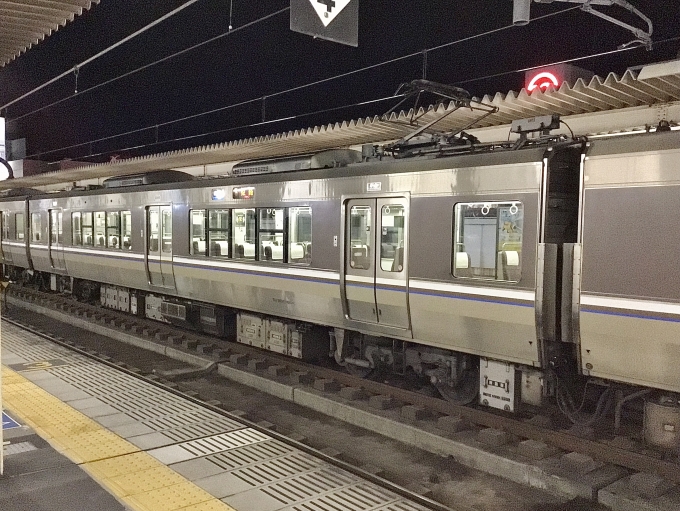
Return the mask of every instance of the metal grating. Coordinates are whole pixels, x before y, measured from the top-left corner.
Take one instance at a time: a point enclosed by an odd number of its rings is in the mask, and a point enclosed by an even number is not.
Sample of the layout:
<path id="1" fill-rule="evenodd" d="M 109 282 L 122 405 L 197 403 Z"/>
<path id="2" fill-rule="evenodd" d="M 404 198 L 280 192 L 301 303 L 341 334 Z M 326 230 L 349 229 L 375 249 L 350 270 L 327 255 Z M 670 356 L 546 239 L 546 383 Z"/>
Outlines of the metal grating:
<path id="1" fill-rule="evenodd" d="M 12 443 L 3 447 L 5 457 L 8 456 L 21 453 L 33 451 L 38 449 L 35 445 L 30 442 L 26 442 Z"/>
<path id="2" fill-rule="evenodd" d="M 0 189 L 21 186 L 45 186 L 82 180 L 166 169 L 172 169 L 257 158 L 269 158 L 320 151 L 325 149 L 386 141 L 400 138 L 414 129 L 407 122 L 415 114 L 411 111 L 392 114 L 388 122 L 377 116 L 259 137 L 129 159 L 114 163 L 92 165 L 64 171 L 47 173 L 0 183 Z M 555 113 L 568 117 L 600 112 L 640 108 L 680 101 L 680 60 L 643 68 L 639 75 L 631 70 L 620 77 L 612 73 L 605 78 L 595 77 L 587 83 L 580 79 L 572 85 L 565 83 L 558 89 L 538 90 L 530 93 L 523 89 L 518 93 L 512 91 L 484 97 L 482 101 L 498 108 L 498 112 L 489 116 L 466 130 L 484 141 L 484 130 L 493 127 L 506 126 L 514 120 Z M 453 130 L 463 128 L 476 119 L 469 110 L 460 109 L 436 125 L 439 130 Z M 420 122 L 424 124 L 454 107 L 450 104 L 415 112 L 423 115 Z M 607 119 L 600 116 L 588 124 L 584 135 L 610 131 Z M 649 69 L 662 69 L 650 74 Z M 647 121 L 639 120 L 642 127 Z"/>
<path id="3" fill-rule="evenodd" d="M 90 8 L 92 4 L 97 4 L 101 0 L 0 0 L 0 68 L 65 25 Z"/>
<path id="4" fill-rule="evenodd" d="M 314 498 L 316 496 L 351 485 L 351 493 L 354 493 L 357 481 L 346 473 L 342 473 L 327 467 L 313 472 L 304 474 L 277 482 L 262 489 L 262 492 L 280 502 L 284 505 L 290 505 Z M 348 510 L 343 503 L 338 503 L 338 509 Z M 394 500 L 394 493 L 389 500 L 390 501 Z"/>
<path id="5" fill-rule="evenodd" d="M 91 390 L 95 397 L 85 399 L 77 398 L 84 413 L 91 409 L 100 408 L 95 402 L 106 396 L 126 395 L 127 407 L 134 407 L 133 401 L 147 404 L 154 396 L 162 415 L 173 409 L 178 413 L 153 417 L 154 410 L 128 411 L 126 415 L 141 415 L 140 423 L 158 431 L 133 437 L 146 439 L 142 443 L 158 445 L 158 437 L 164 435 L 188 435 L 191 430 L 197 435 L 203 435 L 212 429 L 236 427 L 240 429 L 155 448 L 141 448 L 158 461 L 170 465 L 202 457 L 201 463 L 210 462 L 219 472 L 208 470 L 207 477 L 197 479 L 204 482 L 220 476 L 226 484 L 239 480 L 236 492 L 226 497 L 224 486 L 214 491 L 227 501 L 232 498 L 246 502 L 278 503 L 277 509 L 305 511 L 424 511 L 425 509 L 354 475 L 334 467 L 312 455 L 273 439 L 265 433 L 244 426 L 187 402 L 187 406 L 193 407 L 191 411 L 181 410 L 180 398 L 130 376 L 116 373 L 113 369 L 101 366 L 77 354 L 61 355 L 71 365 L 56 367 L 44 384 L 48 391 L 63 387 L 74 388 L 78 386 Z M 8 325 L 7 331 L 9 356 L 19 358 L 17 352 L 21 351 L 32 360 L 53 359 L 60 350 L 31 334 L 23 332 L 21 339 L 13 326 Z M 120 458 L 119 445 L 111 445 L 111 433 L 102 433 L 86 440 L 98 448 L 97 459 L 102 459 L 100 452 L 105 451 L 104 457 Z M 106 385 L 109 377 L 116 382 L 112 385 Z M 137 427 L 127 422 L 122 427 Z"/>
<path id="6" fill-rule="evenodd" d="M 255 430 L 248 428 L 244 428 L 239 430 L 183 443 L 178 446 L 189 454 L 194 457 L 200 457 L 236 448 L 254 443 L 268 440 L 268 436 Z"/>
<path id="7" fill-rule="evenodd" d="M 263 461 L 278 458 L 289 455 L 295 452 L 293 448 L 275 440 L 270 440 L 261 442 L 209 456 L 206 459 L 223 470 L 228 471 L 247 466 L 256 464 Z M 312 460 L 312 457 L 298 452 L 296 456 L 306 456 L 306 460 Z"/>
<path id="8" fill-rule="evenodd" d="M 232 472 L 234 476 L 254 487 L 270 484 L 316 468 L 319 463 L 315 460 L 296 454 L 291 455 L 291 456 L 263 461 L 254 466 L 250 466 L 242 469 L 237 469 Z"/>
<path id="9" fill-rule="evenodd" d="M 393 506 L 400 504 L 404 505 L 403 510 L 423 511 L 427 508 L 401 500 L 392 493 L 372 485 L 360 484 L 332 492 L 291 507 L 292 511 L 356 511 L 401 509 Z"/>

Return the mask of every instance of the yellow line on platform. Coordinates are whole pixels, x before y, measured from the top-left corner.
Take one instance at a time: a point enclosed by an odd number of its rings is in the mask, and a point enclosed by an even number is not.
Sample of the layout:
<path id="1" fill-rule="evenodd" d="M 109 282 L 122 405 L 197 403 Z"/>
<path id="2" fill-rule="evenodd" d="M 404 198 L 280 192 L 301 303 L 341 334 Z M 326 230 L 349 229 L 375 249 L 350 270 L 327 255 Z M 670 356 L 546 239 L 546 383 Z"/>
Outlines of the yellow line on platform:
<path id="1" fill-rule="evenodd" d="M 47 392 L 11 369 L 2 365 L 2 387 L 3 405 L 29 426 L 55 449 L 83 468 L 96 481 L 127 506 L 134 510 L 145 511 L 177 511 L 181 510 L 202 511 L 236 511 L 229 506 L 186 479 L 151 456 Z"/>

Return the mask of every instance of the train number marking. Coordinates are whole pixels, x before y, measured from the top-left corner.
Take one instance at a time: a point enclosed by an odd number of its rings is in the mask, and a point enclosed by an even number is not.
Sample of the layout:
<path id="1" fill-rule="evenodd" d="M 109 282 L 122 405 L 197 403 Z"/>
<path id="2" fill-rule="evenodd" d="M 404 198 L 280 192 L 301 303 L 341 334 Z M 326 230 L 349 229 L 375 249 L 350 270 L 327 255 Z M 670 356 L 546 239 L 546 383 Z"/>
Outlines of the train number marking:
<path id="1" fill-rule="evenodd" d="M 68 363 L 61 359 L 51 359 L 49 360 L 44 360 L 32 362 L 28 362 L 15 364 L 10 365 L 10 368 L 19 372 L 45 370 L 60 366 L 66 365 Z"/>

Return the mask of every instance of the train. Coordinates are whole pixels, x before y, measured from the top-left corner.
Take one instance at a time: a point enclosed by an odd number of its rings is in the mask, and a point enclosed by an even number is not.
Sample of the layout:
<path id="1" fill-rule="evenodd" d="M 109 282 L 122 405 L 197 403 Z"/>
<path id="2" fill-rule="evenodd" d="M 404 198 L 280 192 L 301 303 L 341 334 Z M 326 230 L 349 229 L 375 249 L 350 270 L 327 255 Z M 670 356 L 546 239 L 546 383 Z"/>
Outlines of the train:
<path id="1" fill-rule="evenodd" d="M 380 368 L 430 381 L 446 399 L 458 404 L 473 403 L 510 412 L 555 400 L 569 417 L 579 421 L 578 393 L 597 388 L 599 399 L 615 400 L 617 415 L 632 398 L 645 397 L 645 428 L 652 442 L 672 447 L 678 445 L 680 378 L 680 241 L 680 131 L 662 127 L 651 132 L 595 137 L 546 136 L 493 144 L 457 143 L 391 153 L 372 146 L 237 164 L 230 176 L 199 180 L 175 170 L 106 179 L 102 187 L 46 192 L 16 189 L 1 199 L 0 257 L 6 278 L 101 302 L 102 306 L 194 329 L 305 360 L 328 358 L 362 376 Z M 590 417 L 603 413 L 599 400 Z"/>

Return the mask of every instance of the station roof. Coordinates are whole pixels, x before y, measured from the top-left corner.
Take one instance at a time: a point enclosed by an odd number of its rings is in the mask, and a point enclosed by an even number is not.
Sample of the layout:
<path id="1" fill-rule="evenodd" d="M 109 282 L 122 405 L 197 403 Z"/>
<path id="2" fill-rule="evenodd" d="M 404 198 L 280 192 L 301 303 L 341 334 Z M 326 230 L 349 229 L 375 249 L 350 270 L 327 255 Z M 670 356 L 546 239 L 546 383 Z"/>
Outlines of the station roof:
<path id="1" fill-rule="evenodd" d="M 620 77 L 613 73 L 604 78 L 594 77 L 587 83 L 580 79 L 573 84 L 563 83 L 558 89 L 512 92 L 482 98 L 483 103 L 497 107 L 497 112 L 472 125 L 479 114 L 462 108 L 450 114 L 436 125 L 437 130 L 446 131 L 464 129 L 485 141 L 498 141 L 508 137 L 508 126 L 512 121 L 541 115 L 560 114 L 579 135 L 589 135 L 654 126 L 668 115 L 676 122 L 680 119 L 680 60 L 646 66 L 639 71 L 628 71 Z M 319 151 L 332 148 L 382 142 L 402 138 L 416 128 L 408 123 L 414 114 L 422 114 L 420 125 L 427 123 L 455 106 L 451 103 L 419 112 L 407 111 L 392 114 L 386 121 L 377 116 L 276 134 L 128 159 L 118 162 L 92 165 L 0 182 L 0 190 L 19 186 L 34 187 L 165 169 L 176 169 L 249 159 L 268 158 Z"/>
<path id="2" fill-rule="evenodd" d="M 98 4 L 101 0 L 0 0 L 0 67 L 4 66 L 22 53 L 41 41 L 67 23 L 90 8 L 92 4 Z"/>

